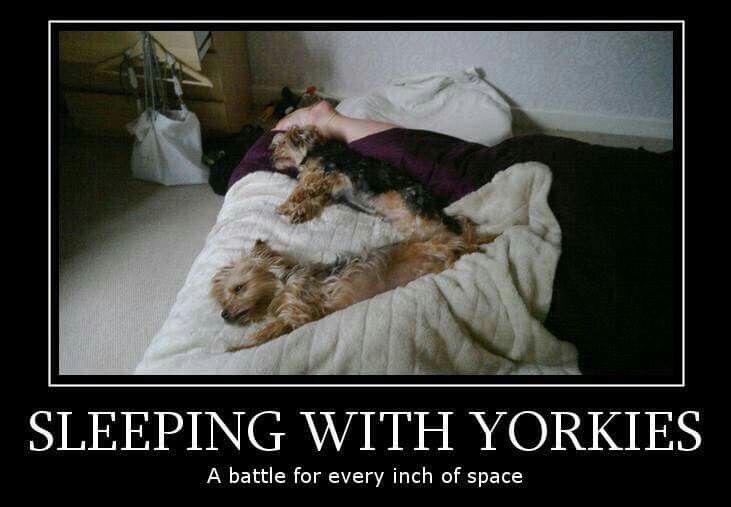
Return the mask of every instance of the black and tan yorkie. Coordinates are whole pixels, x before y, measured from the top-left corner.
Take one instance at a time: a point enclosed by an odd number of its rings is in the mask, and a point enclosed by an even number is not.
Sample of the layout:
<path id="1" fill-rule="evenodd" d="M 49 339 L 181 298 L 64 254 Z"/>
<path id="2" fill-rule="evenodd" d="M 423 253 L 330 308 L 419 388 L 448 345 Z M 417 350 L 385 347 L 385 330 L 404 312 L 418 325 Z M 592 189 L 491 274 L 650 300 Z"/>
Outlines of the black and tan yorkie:
<path id="1" fill-rule="evenodd" d="M 262 323 L 263 327 L 248 336 L 245 344 L 234 347 L 231 351 L 252 347 L 273 339 L 315 320 L 386 291 L 403 286 L 423 275 L 440 272 L 450 267 L 464 254 L 476 251 L 480 241 L 470 221 L 464 219 L 461 224 L 464 232 L 461 236 L 443 232 L 424 240 L 413 239 L 369 250 L 359 255 L 347 255 L 330 264 L 314 263 L 300 263 L 273 249 L 264 241 L 257 240 L 252 249 L 238 260 L 220 269 L 214 278 L 212 294 L 223 309 L 221 315 L 227 322 L 237 324 Z"/>
<path id="2" fill-rule="evenodd" d="M 459 236 L 462 232 L 460 222 L 443 213 L 444 203 L 433 196 L 418 182 L 402 171 L 385 162 L 358 154 L 342 143 L 324 138 L 315 126 L 295 126 L 285 132 L 275 135 L 271 144 L 273 165 L 278 170 L 284 170 L 294 167 L 299 171 L 297 185 L 286 201 L 277 208 L 278 213 L 288 216 L 293 223 L 306 222 L 318 216 L 325 207 L 332 203 L 341 202 L 364 212 L 378 215 L 386 219 L 404 239 L 412 238 L 425 239 L 446 231 Z"/>

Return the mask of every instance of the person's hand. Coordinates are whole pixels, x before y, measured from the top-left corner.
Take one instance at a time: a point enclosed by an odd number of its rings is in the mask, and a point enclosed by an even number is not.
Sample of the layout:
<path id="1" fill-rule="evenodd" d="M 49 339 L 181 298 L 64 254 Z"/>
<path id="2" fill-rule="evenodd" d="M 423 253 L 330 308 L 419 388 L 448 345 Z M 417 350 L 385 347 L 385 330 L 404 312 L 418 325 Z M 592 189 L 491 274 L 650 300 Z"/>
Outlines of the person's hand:
<path id="1" fill-rule="evenodd" d="M 274 130 L 287 130 L 294 126 L 300 126 L 315 125 L 324 137 L 330 137 L 329 126 L 332 119 L 338 114 L 328 101 L 323 100 L 309 107 L 296 110 L 280 120 L 274 128 Z"/>
<path id="2" fill-rule="evenodd" d="M 295 126 L 303 126 L 309 124 L 311 114 L 310 109 L 315 106 L 311 106 L 307 108 L 298 109 L 283 118 L 275 125 L 274 130 L 287 130 Z"/>

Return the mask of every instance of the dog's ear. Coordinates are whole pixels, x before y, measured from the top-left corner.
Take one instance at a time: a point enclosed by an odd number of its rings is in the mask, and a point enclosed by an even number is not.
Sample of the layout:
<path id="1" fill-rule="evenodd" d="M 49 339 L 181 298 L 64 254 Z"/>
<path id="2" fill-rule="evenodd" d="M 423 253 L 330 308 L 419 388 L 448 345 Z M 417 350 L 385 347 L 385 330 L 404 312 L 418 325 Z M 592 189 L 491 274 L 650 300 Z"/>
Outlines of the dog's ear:
<path id="1" fill-rule="evenodd" d="M 212 282 L 211 293 L 216 300 L 221 301 L 224 299 L 225 286 L 225 282 L 230 273 L 233 268 L 233 264 L 228 264 L 217 271 L 213 277 Z"/>
<path id="2" fill-rule="evenodd" d="M 295 146 L 300 148 L 309 149 L 322 140 L 322 137 L 318 129 L 313 125 L 302 126 L 304 127 L 296 126 L 292 127 L 289 132 L 289 136 Z"/>
<path id="3" fill-rule="evenodd" d="M 269 250 L 268 244 L 263 240 L 259 239 L 256 239 L 253 246 L 251 251 L 252 255 L 261 255 L 265 253 Z"/>
<path id="4" fill-rule="evenodd" d="M 233 264 L 228 264 L 219 269 L 215 274 L 213 278 L 213 283 L 216 284 L 222 282 L 229 274 L 233 268 Z"/>
<path id="5" fill-rule="evenodd" d="M 271 159 L 273 166 L 276 170 L 285 170 L 297 166 L 297 162 L 294 159 L 294 153 L 291 147 L 292 143 L 289 132 L 285 133 L 279 133 L 274 136 L 270 145 Z"/>
<path id="6" fill-rule="evenodd" d="M 269 147 L 272 149 L 276 148 L 278 146 L 284 141 L 286 136 L 285 133 L 279 133 L 274 136 L 273 137 Z"/>
<path id="7" fill-rule="evenodd" d="M 288 269 L 297 264 L 295 261 L 287 256 L 271 248 L 265 240 L 257 239 L 252 248 L 251 255 L 263 261 L 271 267 L 275 267 Z"/>
<path id="8" fill-rule="evenodd" d="M 271 248 L 265 240 L 257 239 L 254 244 L 251 251 L 252 256 L 268 260 L 273 260 L 281 258 L 281 254 L 280 254 Z"/>

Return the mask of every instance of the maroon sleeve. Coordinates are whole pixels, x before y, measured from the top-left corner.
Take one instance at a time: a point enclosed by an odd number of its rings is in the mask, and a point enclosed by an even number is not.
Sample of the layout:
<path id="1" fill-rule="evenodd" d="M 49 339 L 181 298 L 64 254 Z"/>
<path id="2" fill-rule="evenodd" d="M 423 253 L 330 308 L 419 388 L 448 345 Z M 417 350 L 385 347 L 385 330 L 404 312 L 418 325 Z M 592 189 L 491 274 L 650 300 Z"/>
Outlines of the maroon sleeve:
<path id="1" fill-rule="evenodd" d="M 429 131 L 398 128 L 394 128 L 368 136 L 350 143 L 350 148 L 362 155 L 385 161 L 398 168 L 404 170 L 423 185 L 434 195 L 451 203 L 476 189 L 480 186 L 474 177 L 475 173 L 482 173 L 489 165 L 486 161 L 491 153 L 489 148 L 479 144 L 467 142 L 450 136 Z"/>

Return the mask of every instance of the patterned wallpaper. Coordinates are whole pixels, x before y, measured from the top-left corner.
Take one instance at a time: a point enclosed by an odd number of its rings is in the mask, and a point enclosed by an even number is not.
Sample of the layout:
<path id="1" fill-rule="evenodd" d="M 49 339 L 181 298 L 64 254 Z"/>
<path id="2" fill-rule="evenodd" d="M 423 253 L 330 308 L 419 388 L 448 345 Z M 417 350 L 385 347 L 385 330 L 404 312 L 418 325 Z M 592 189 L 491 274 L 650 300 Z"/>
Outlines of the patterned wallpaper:
<path id="1" fill-rule="evenodd" d="M 284 84 L 299 88 L 313 84 L 324 91 L 340 97 L 365 92 L 386 82 L 392 77 L 461 69 L 472 66 L 484 68 L 487 79 L 506 96 L 513 106 L 524 109 L 583 113 L 622 117 L 668 120 L 672 118 L 673 32 L 549 32 L 311 32 L 249 32 L 250 63 L 255 86 L 280 86 Z"/>

